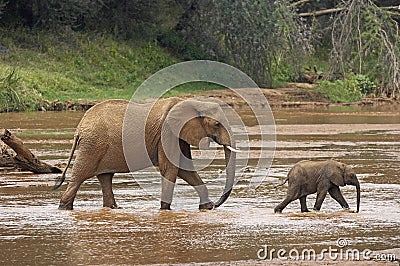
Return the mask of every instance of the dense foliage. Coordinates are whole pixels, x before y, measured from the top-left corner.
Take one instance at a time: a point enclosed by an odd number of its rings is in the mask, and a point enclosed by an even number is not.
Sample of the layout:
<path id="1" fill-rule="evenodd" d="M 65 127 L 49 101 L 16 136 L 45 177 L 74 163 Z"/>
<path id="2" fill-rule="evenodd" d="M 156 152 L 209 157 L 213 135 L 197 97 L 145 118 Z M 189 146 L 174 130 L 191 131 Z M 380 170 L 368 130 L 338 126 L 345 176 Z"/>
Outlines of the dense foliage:
<path id="1" fill-rule="evenodd" d="M 275 79 L 284 81 L 297 79 L 300 75 L 302 64 L 311 47 L 308 42 L 310 33 L 305 24 L 287 7 L 288 1 L 266 1 L 236 0 L 232 1 L 210 0 L 208 1 L 199 1 L 180 21 L 179 32 L 188 41 L 201 44 L 211 58 L 226 62 L 236 66 L 251 76 L 261 85 L 272 86 Z"/>
<path id="2" fill-rule="evenodd" d="M 375 5 L 373 1 L 369 0 L 347 1 L 344 7 L 345 11 L 340 13 L 335 17 L 332 30 L 332 70 L 346 76 L 346 72 L 352 70 L 354 73 L 366 75 L 375 81 L 379 87 L 378 93 L 393 97 L 400 92 L 400 49 L 399 24 L 384 10 Z"/>
<path id="3" fill-rule="evenodd" d="M 307 77 L 309 69 L 315 69 L 313 82 L 323 78 L 320 88 L 332 86 L 346 95 L 349 87 L 356 89 L 358 95 L 373 94 L 381 96 L 398 97 L 400 93 L 400 48 L 399 25 L 400 11 L 397 0 L 338 0 L 330 1 L 308 0 L 269 0 L 265 1 L 243 0 L 70 0 L 0 0 L 0 21 L 1 27 L 0 52 L 2 56 L 0 62 L 5 70 L 1 74 L 3 90 L 2 94 L 15 101 L 18 97 L 10 89 L 11 80 L 16 87 L 34 88 L 41 97 L 66 99 L 80 91 L 87 93 L 90 99 L 97 87 L 106 92 L 104 97 L 127 95 L 132 92 L 136 86 L 153 72 L 179 60 L 208 59 L 218 60 L 237 67 L 246 73 L 260 85 L 269 87 L 292 81 L 311 81 Z M 47 65 L 51 71 L 40 73 L 28 60 L 33 60 L 37 51 L 43 55 L 43 65 L 35 64 L 42 67 Z M 372 84 L 366 93 L 360 86 L 347 86 L 347 82 L 354 83 L 354 77 L 364 77 Z M 165 47 L 172 56 L 165 54 Z M 358 97 L 343 97 L 354 100 Z"/>

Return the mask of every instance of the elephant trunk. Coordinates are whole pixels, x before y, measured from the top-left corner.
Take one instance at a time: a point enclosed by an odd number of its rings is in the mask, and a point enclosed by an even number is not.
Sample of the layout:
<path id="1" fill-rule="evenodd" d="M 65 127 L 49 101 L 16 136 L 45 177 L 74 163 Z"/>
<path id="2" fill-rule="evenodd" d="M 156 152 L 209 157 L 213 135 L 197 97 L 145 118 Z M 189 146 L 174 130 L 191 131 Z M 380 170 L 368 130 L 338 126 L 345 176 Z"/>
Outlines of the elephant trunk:
<path id="1" fill-rule="evenodd" d="M 356 210 L 357 214 L 359 212 L 360 202 L 360 185 L 358 181 L 355 183 L 357 194 L 357 212 Z"/>
<path id="2" fill-rule="evenodd" d="M 232 151 L 228 148 L 231 146 L 224 145 L 225 158 L 226 164 L 226 182 L 224 191 L 222 195 L 219 200 L 214 204 L 216 208 L 223 204 L 228 198 L 232 190 L 235 178 L 235 173 L 236 157 L 236 153 Z"/>

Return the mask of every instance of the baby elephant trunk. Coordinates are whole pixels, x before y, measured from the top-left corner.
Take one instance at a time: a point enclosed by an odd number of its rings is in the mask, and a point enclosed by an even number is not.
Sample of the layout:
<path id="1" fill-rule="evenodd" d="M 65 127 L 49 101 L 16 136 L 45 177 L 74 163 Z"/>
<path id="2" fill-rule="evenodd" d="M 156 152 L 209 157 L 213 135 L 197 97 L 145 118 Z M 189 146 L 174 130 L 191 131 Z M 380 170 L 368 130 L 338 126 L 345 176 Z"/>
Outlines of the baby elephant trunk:
<path id="1" fill-rule="evenodd" d="M 357 212 L 356 210 L 357 214 L 359 212 L 360 202 L 360 185 L 358 181 L 355 183 L 357 194 Z"/>

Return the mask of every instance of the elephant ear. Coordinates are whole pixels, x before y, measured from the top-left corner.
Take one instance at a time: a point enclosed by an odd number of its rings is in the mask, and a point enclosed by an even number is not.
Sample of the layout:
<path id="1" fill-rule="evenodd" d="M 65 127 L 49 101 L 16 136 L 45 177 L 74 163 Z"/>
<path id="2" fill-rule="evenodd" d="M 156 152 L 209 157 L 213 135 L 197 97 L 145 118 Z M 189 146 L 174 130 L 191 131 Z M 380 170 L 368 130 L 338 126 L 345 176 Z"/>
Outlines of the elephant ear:
<path id="1" fill-rule="evenodd" d="M 206 115 L 206 113 L 212 112 L 220 106 L 215 103 L 203 102 L 192 100 L 187 100 L 178 103 L 173 106 L 168 113 L 163 124 L 161 134 L 161 143 L 164 153 L 170 162 L 176 166 L 186 165 L 186 170 L 193 170 L 193 164 L 190 158 L 185 159 L 186 157 L 181 153 L 183 152 L 177 153 L 177 147 L 179 147 L 179 139 L 181 139 L 188 143 L 189 145 L 198 146 L 201 140 L 208 136 L 199 118 Z"/>
<path id="2" fill-rule="evenodd" d="M 327 167 L 329 170 L 327 171 L 328 177 L 329 180 L 334 184 L 338 186 L 345 186 L 344 176 L 345 170 L 345 165 L 342 163 L 338 163 L 340 162 L 333 161 L 332 163 L 328 163 Z"/>
<path id="3" fill-rule="evenodd" d="M 199 118 L 205 116 L 211 116 L 216 113 L 217 113 L 219 106 L 217 103 L 204 102 L 193 100 L 187 100 L 178 103 L 171 109 L 166 118 L 165 122 L 174 134 L 176 136 L 180 137 L 181 132 L 184 125 L 194 118 Z M 205 138 L 205 131 L 201 125 L 200 121 L 197 121 L 198 124 L 195 129 L 196 131 L 203 130 L 203 134 Z"/>

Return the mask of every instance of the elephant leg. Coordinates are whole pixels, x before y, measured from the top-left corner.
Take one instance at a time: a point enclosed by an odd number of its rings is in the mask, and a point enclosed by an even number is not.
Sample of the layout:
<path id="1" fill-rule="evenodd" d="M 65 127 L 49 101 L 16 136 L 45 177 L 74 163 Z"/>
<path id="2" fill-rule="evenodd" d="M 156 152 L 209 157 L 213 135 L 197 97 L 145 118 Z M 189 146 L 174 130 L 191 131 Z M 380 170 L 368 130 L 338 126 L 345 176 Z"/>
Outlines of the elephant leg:
<path id="1" fill-rule="evenodd" d="M 290 203 L 295 200 L 299 198 L 297 194 L 299 193 L 297 191 L 296 193 L 289 190 L 286 197 L 280 204 L 275 207 L 274 212 L 277 213 L 281 213 L 284 208 Z"/>
<path id="2" fill-rule="evenodd" d="M 171 202 L 172 204 L 173 195 L 176 179 L 176 174 L 175 176 L 171 175 L 167 175 L 162 177 L 162 182 L 161 201 L 161 209 L 164 210 L 170 210 Z"/>
<path id="3" fill-rule="evenodd" d="M 176 166 L 176 162 L 179 162 L 179 153 L 175 153 L 176 147 L 179 143 L 177 138 L 173 137 L 171 141 L 160 141 L 158 149 L 158 164 L 160 172 L 162 176 L 162 180 L 161 185 L 162 185 L 161 192 L 161 210 L 169 210 L 172 202 L 173 196 L 176 180 L 178 173 L 178 166 Z M 164 151 L 164 149 L 168 150 L 172 154 L 169 154 L 170 157 L 168 158 Z"/>
<path id="4" fill-rule="evenodd" d="M 66 190 L 62 196 L 60 200 L 59 208 L 57 209 L 62 210 L 72 210 L 73 208 L 73 203 L 76 196 L 76 194 L 80 186 L 83 182 L 83 180 L 77 180 L 76 178 L 72 178 Z"/>
<path id="5" fill-rule="evenodd" d="M 274 212 L 277 213 L 281 213 L 286 206 L 291 202 L 294 200 L 290 198 L 285 198 L 279 205 L 275 207 Z"/>
<path id="6" fill-rule="evenodd" d="M 306 199 L 306 195 L 299 198 L 299 199 L 301 206 L 301 212 L 309 212 L 308 207 L 307 209 Z"/>
<path id="7" fill-rule="evenodd" d="M 317 191 L 317 198 L 313 209 L 316 211 L 319 211 L 325 198 L 328 191 L 329 190 L 324 189 L 322 190 Z"/>
<path id="8" fill-rule="evenodd" d="M 163 164 L 160 164 L 160 172 L 162 176 L 162 180 L 161 185 L 162 185 L 161 192 L 161 208 L 159 209 L 166 210 L 170 210 L 170 207 L 172 202 L 174 189 L 175 187 L 176 180 L 178 173 L 178 168 L 172 164 L 165 160 Z M 163 159 L 165 158 L 164 156 Z"/>
<path id="9" fill-rule="evenodd" d="M 214 208 L 214 204 L 212 202 L 209 198 L 208 194 L 208 190 L 206 186 L 200 177 L 197 172 L 180 169 L 179 168 L 178 175 L 178 176 L 182 178 L 184 180 L 190 185 L 194 187 L 198 194 L 200 198 L 199 210 L 200 209 L 212 209 Z"/>
<path id="10" fill-rule="evenodd" d="M 349 205 L 348 204 L 344 198 L 338 186 L 332 186 L 328 191 L 332 198 L 338 202 L 344 210 L 345 209 L 349 209 Z"/>
<path id="11" fill-rule="evenodd" d="M 73 202 L 76 196 L 76 194 L 79 188 L 84 181 L 94 176 L 99 162 L 104 154 L 105 150 L 96 150 L 96 158 L 92 158 L 88 155 L 93 153 L 91 146 L 84 145 L 83 142 L 80 146 L 79 152 L 76 157 L 72 171 L 72 174 L 70 182 L 68 185 L 67 189 L 61 198 L 60 201 L 59 209 L 64 210 L 73 210 Z"/>
<path id="12" fill-rule="evenodd" d="M 180 148 L 184 157 L 180 157 L 180 167 L 182 167 L 182 163 L 186 169 L 179 168 L 178 172 L 178 176 L 185 180 L 189 185 L 193 186 L 199 195 L 200 199 L 199 209 L 214 209 L 214 203 L 209 199 L 208 190 L 201 178 L 196 171 L 194 171 L 194 167 L 192 159 L 190 145 L 185 142 L 181 140 L 179 142 Z M 192 171 L 187 169 L 193 169 Z"/>
<path id="13" fill-rule="evenodd" d="M 97 177 L 101 185 L 103 197 L 103 207 L 116 208 L 117 208 L 117 206 L 112 189 L 112 179 L 114 175 L 113 173 L 109 173 L 105 174 L 101 174 L 97 175 Z"/>

